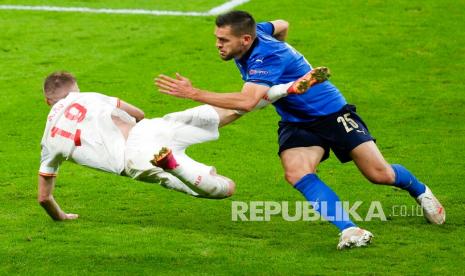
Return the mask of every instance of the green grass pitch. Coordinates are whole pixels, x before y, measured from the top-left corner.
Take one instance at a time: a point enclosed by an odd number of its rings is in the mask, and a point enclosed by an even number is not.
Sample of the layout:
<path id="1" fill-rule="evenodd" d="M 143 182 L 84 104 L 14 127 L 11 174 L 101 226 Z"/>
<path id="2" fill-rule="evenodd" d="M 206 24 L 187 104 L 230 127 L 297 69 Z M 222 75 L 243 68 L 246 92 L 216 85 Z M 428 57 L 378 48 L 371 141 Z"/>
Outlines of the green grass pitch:
<path id="1" fill-rule="evenodd" d="M 196 86 L 217 92 L 238 91 L 243 84 L 233 62 L 225 63 L 217 55 L 213 33 L 214 17 L 184 17 L 62 13 L 0 10 L 0 254 L 0 274 L 148 274 L 452 274 L 462 274 L 465 261 L 465 184 L 465 80 L 464 0 L 322 1 L 304 1 L 252 0 L 238 8 L 248 10 L 259 21 L 283 18 L 291 23 L 288 41 L 315 66 L 325 65 L 331 68 L 334 82 L 366 121 L 380 148 L 389 162 L 403 164 L 432 188 L 447 210 L 447 223 L 442 226 L 428 225 L 422 217 L 391 217 L 385 222 L 376 220 L 358 223 L 375 234 L 371 247 L 338 252 L 336 246 L 338 238 L 336 229 L 327 222 L 287 222 L 277 215 L 268 222 L 231 222 L 231 201 L 302 201 L 301 195 L 285 183 L 277 151 L 276 125 L 279 119 L 272 107 L 251 114 L 222 130 L 220 140 L 189 148 L 189 154 L 199 161 L 216 166 L 219 172 L 234 179 L 238 185 L 236 195 L 226 200 L 196 199 L 152 185 L 66 163 L 61 167 L 54 196 L 65 211 L 80 214 L 79 220 L 62 223 L 53 222 L 36 202 L 41 137 L 48 109 L 41 94 L 42 79 L 54 70 L 69 70 L 77 76 L 82 91 L 97 91 L 117 96 L 142 108 L 150 118 L 198 105 L 193 102 L 162 95 L 153 87 L 152 78 L 160 73 L 171 74 L 178 72 L 190 77 Z M 415 205 L 408 194 L 391 188 L 372 185 L 360 175 L 353 164 L 342 165 L 333 157 L 319 167 L 319 174 L 345 201 L 380 201 L 387 215 L 397 205 Z M 0 0 L 0 4 L 58 5 L 101 8 L 135 8 L 192 11 L 206 11 L 224 2 L 217 0 L 180 1 L 80 1 Z M 360 213 L 366 213 L 368 207 L 367 203 L 360 208 Z"/>

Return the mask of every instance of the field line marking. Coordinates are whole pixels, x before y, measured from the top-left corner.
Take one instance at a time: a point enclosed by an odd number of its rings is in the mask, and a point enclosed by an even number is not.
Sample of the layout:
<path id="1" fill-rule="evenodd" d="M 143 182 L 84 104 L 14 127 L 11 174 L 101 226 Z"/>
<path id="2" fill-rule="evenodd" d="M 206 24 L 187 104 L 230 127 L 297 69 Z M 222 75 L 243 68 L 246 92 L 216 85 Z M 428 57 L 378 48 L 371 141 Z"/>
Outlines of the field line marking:
<path id="1" fill-rule="evenodd" d="M 233 1 L 229 1 L 219 6 L 215 7 L 208 11 L 209 14 L 212 15 L 217 15 L 225 12 L 234 8 L 235 7 L 243 4 L 250 1 L 251 0 L 231 0 Z"/>
<path id="2" fill-rule="evenodd" d="M 68 7 L 46 6 L 33 6 L 11 5 L 0 5 L 0 10 L 16 10 L 39 11 L 64 12 L 70 12 L 93 13 L 116 14 L 128 14 L 149 15 L 153 15 L 158 16 L 163 15 L 186 16 L 206 16 L 211 14 L 203 12 L 186 12 L 176 11 L 156 10 L 134 9 L 109 9 L 103 8 L 99 9 L 83 7 Z"/>
<path id="3" fill-rule="evenodd" d="M 211 16 L 220 14 L 237 6 L 250 1 L 251 0 L 233 0 L 225 3 L 219 6 L 215 7 L 210 10 L 206 12 L 184 11 L 155 10 L 137 9 L 112 9 L 104 8 L 96 9 L 98 8 L 76 7 L 69 7 L 47 6 L 39 6 L 17 5 L 0 5 L 0 10 L 17 10 L 40 11 L 63 12 L 73 12 L 92 13 L 115 14 L 134 14 L 138 15 L 169 16 Z"/>

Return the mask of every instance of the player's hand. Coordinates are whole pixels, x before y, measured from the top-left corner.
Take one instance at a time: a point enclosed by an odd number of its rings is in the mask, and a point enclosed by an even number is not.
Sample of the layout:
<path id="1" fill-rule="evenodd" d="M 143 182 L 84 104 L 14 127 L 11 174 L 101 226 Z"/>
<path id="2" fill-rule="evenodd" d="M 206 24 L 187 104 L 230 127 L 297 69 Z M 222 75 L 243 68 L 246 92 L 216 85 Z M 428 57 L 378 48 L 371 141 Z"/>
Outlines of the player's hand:
<path id="1" fill-rule="evenodd" d="M 182 76 L 178 73 L 176 73 L 176 79 L 170 77 L 162 74 L 155 78 L 154 82 L 157 87 L 161 93 L 167 94 L 182 98 L 193 98 L 197 90 L 192 86 L 191 81 L 187 78 Z"/>

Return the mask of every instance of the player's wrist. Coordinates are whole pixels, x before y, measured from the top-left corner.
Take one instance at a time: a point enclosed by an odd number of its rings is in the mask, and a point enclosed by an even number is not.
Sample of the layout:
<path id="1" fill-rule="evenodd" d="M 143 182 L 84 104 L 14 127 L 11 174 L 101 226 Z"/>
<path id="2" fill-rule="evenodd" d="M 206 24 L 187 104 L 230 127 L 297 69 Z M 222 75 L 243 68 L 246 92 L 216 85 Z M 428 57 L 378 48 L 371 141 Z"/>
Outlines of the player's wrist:
<path id="1" fill-rule="evenodd" d="M 191 88 L 190 95 L 190 99 L 195 100 L 193 101 L 197 101 L 201 99 L 202 91 L 199 89 L 195 88 Z"/>

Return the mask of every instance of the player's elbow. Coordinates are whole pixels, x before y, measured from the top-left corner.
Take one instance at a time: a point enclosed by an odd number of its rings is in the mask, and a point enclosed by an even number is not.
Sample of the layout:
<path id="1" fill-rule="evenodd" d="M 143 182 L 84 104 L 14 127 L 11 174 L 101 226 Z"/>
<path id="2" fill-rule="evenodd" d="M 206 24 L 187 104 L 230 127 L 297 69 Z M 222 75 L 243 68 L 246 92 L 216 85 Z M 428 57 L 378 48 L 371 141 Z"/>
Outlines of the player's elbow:
<path id="1" fill-rule="evenodd" d="M 289 24 L 287 21 L 280 19 L 270 22 L 273 24 L 274 28 L 273 38 L 274 37 L 281 41 L 285 41 L 287 36 L 289 25 Z"/>
<path id="2" fill-rule="evenodd" d="M 131 116 L 135 118 L 136 122 L 138 122 L 145 118 L 145 113 L 141 109 L 134 106 L 133 105 L 129 113 Z"/>
<path id="3" fill-rule="evenodd" d="M 278 26 L 279 25 L 280 30 L 283 30 L 284 31 L 288 29 L 289 27 L 289 22 L 285 20 L 281 19 L 277 19 L 279 20 L 276 20 Z"/>
<path id="4" fill-rule="evenodd" d="M 145 118 L 145 115 L 143 111 L 142 110 L 138 110 L 137 114 L 135 116 L 136 122 L 138 122 Z"/>
<path id="5" fill-rule="evenodd" d="M 258 101 L 254 99 L 251 99 L 244 101 L 241 107 L 241 108 L 238 109 L 242 111 L 248 112 L 252 111 L 258 103 Z"/>
<path id="6" fill-rule="evenodd" d="M 281 19 L 279 19 L 271 22 L 273 25 L 275 30 L 274 34 L 278 34 L 287 31 L 289 27 L 289 22 L 285 20 Z"/>
<path id="7" fill-rule="evenodd" d="M 253 110 L 253 107 L 249 105 L 245 105 L 240 108 L 239 109 L 240 111 L 249 112 Z"/>

